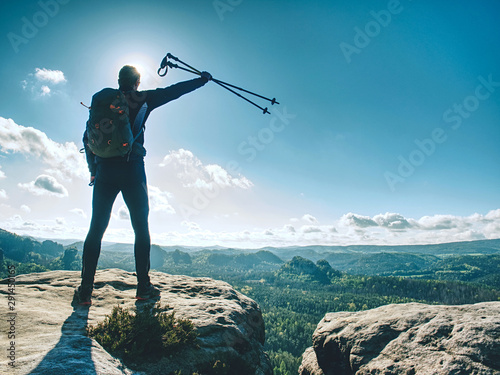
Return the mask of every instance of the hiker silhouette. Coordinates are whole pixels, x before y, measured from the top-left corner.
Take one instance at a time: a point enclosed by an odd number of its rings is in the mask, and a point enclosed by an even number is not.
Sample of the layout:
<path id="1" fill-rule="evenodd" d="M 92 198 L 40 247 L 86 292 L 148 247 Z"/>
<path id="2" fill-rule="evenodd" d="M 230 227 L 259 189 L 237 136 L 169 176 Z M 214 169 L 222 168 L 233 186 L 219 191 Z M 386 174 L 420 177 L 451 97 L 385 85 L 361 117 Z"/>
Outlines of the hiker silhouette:
<path id="1" fill-rule="evenodd" d="M 118 78 L 119 89 L 115 91 L 115 102 L 105 105 L 98 95 L 113 89 L 105 89 L 94 95 L 90 109 L 90 116 L 83 138 L 87 162 L 91 176 L 90 185 L 93 185 L 92 216 L 89 230 L 84 243 L 81 278 L 81 284 L 77 290 L 81 304 L 90 305 L 95 273 L 101 248 L 102 239 L 109 222 L 114 201 L 120 192 L 129 211 L 131 222 L 135 235 L 134 251 L 137 280 L 136 299 L 145 300 L 159 296 L 159 290 L 152 285 L 149 277 L 151 244 L 148 223 L 149 207 L 144 158 L 146 151 L 144 147 L 144 139 L 145 123 L 151 111 L 205 85 L 213 77 L 207 72 L 202 72 L 198 78 L 181 82 L 167 87 L 153 90 L 137 91 L 140 84 L 140 75 L 136 68 L 127 64 L 121 68 Z M 126 119 L 130 125 L 132 139 L 120 142 L 117 147 L 127 146 L 126 153 L 122 155 L 109 157 L 97 156 L 93 146 L 103 146 L 103 138 L 107 144 L 116 144 L 113 132 L 119 127 L 110 119 L 98 119 L 101 109 L 108 110 L 109 116 L 119 116 L 120 120 Z M 122 100 L 124 95 L 126 102 Z"/>

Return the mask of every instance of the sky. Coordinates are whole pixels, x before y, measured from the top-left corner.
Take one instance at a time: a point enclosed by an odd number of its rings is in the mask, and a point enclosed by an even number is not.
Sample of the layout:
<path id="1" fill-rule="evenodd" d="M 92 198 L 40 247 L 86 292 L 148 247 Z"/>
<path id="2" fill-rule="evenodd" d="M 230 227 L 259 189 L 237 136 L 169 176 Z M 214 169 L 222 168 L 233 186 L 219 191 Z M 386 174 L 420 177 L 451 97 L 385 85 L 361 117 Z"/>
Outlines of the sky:
<path id="1" fill-rule="evenodd" d="M 170 53 L 198 69 L 209 71 L 214 77 L 280 102 L 276 105 L 248 94 L 243 94 L 271 112 L 266 114 L 213 82 L 153 111 L 147 122 L 145 140 L 152 243 L 161 245 L 214 246 L 257 248 L 265 246 L 422 244 L 500 238 L 500 35 L 498 31 L 499 1 L 396 1 L 200 0 L 150 1 L 41 0 L 0 2 L 1 57 L 0 126 L 0 228 L 19 234 L 40 238 L 84 240 L 91 217 L 92 190 L 83 154 L 79 152 L 88 111 L 80 102 L 90 106 L 91 95 L 105 87 L 117 87 L 118 70 L 125 64 L 135 65 L 142 73 L 140 89 L 152 89 L 194 78 L 193 74 L 173 68 L 163 78 L 155 74 L 164 55 Z M 132 242 L 134 238 L 126 206 L 119 195 L 104 241 Z"/>

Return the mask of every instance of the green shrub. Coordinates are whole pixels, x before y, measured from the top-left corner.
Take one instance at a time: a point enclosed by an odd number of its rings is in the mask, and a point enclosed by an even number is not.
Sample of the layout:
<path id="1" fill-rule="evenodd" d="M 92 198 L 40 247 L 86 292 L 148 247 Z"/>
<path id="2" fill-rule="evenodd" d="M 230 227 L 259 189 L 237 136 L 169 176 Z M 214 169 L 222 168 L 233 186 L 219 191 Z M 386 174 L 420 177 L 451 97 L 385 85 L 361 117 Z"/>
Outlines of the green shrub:
<path id="1" fill-rule="evenodd" d="M 188 346 L 196 347 L 197 334 L 191 321 L 184 319 L 175 319 L 174 312 L 170 313 L 165 312 L 157 303 L 155 306 L 149 306 L 142 309 L 135 308 L 131 311 L 116 305 L 109 316 L 95 326 L 90 326 L 87 330 L 88 336 L 93 337 L 108 351 L 130 361 L 149 359 L 157 360 L 164 356 L 167 356 Z"/>

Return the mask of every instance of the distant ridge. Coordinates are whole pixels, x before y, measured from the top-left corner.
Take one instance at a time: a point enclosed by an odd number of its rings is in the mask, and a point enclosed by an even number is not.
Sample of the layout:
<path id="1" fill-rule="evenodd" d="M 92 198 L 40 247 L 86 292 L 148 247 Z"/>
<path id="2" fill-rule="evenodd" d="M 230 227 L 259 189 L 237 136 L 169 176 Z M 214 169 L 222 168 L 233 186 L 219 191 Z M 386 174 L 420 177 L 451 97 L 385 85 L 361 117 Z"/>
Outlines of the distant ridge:
<path id="1" fill-rule="evenodd" d="M 478 253 L 485 253 L 489 254 L 493 253 L 500 252 L 500 239 L 488 239 L 486 240 L 478 240 L 431 244 L 401 245 L 313 245 L 301 246 L 271 247 L 267 247 L 261 248 L 267 250 L 278 249 L 282 251 L 298 250 L 305 251 L 330 252 L 334 251 L 339 252 L 398 252 L 419 253 L 423 254 L 428 253 L 436 254 L 445 251 L 444 254 L 448 254 L 451 249 L 459 252 L 453 254 L 468 254 L 472 251 L 478 251 Z"/>
<path id="2" fill-rule="evenodd" d="M 186 252 L 213 251 L 229 254 L 234 253 L 251 253 L 263 250 L 270 251 L 282 258 L 289 259 L 296 255 L 300 255 L 313 260 L 318 260 L 320 255 L 326 253 L 379 253 L 386 252 L 409 253 L 440 255 L 496 254 L 500 252 L 500 239 L 493 239 L 466 241 L 432 244 L 400 245 L 315 245 L 274 247 L 270 246 L 254 248 L 241 248 L 223 247 L 218 245 L 210 246 L 193 246 L 171 245 L 165 246 L 159 245 L 160 248 L 167 252 L 171 251 L 180 250 Z M 9 235 L 24 238 L 28 238 L 34 241 L 42 242 L 47 240 L 58 243 L 66 247 L 74 247 L 81 251 L 83 247 L 83 241 L 71 239 L 54 239 L 36 238 L 29 236 L 20 236 L 9 232 L 0 228 L 0 248 L 2 243 L 2 238 Z M 133 243 L 103 242 L 102 247 L 103 251 L 117 251 L 126 252 L 133 251 Z"/>
<path id="3" fill-rule="evenodd" d="M 452 254 L 456 255 L 465 254 L 489 254 L 500 253 L 500 238 L 498 239 L 493 239 L 466 241 L 449 242 L 445 243 L 429 244 L 403 245 L 323 245 L 285 246 L 281 247 L 271 246 L 248 248 L 225 247 L 216 245 L 212 246 L 158 245 L 164 250 L 169 251 L 180 250 L 188 252 L 202 251 L 205 250 L 211 251 L 232 252 L 255 252 L 263 250 L 274 252 L 286 253 L 292 251 L 297 251 L 301 253 L 306 253 L 311 250 L 318 253 L 333 252 L 349 253 L 352 252 L 371 253 L 384 252 L 401 252 L 425 254 Z M 134 245 L 131 243 L 103 242 L 102 249 L 114 250 L 125 249 Z M 74 246 L 78 248 L 83 247 L 83 241 L 71 240 L 48 239 L 66 246 Z M 42 241 L 45 239 L 36 239 Z"/>

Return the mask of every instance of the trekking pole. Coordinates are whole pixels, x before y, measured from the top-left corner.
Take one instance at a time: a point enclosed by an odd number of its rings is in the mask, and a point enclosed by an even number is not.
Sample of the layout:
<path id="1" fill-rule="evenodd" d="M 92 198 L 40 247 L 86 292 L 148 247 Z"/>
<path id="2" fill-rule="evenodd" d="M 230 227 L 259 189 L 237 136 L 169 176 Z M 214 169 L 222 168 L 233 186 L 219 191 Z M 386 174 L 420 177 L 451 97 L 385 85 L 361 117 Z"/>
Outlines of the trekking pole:
<path id="1" fill-rule="evenodd" d="M 263 111 L 263 114 L 267 114 L 266 113 L 270 114 L 267 107 L 263 108 L 257 104 L 240 94 L 230 88 L 226 86 L 221 82 L 217 80 L 213 79 L 212 80 L 220 86 L 224 88 L 241 98 L 255 106 Z"/>
<path id="2" fill-rule="evenodd" d="M 166 75 L 168 71 L 168 67 L 180 69 L 194 74 L 201 75 L 201 72 L 197 69 L 189 65 L 178 58 L 169 53 L 163 58 L 157 73 L 162 77 Z M 270 101 L 272 105 L 279 104 L 275 98 L 271 99 L 242 88 L 217 79 L 212 77 L 212 81 L 241 98 L 260 109 L 263 111 L 263 114 L 269 113 L 268 108 L 264 108 L 235 91 L 229 87 L 239 90 L 266 100 Z M 177 65 L 167 60 L 171 59 L 180 63 L 186 66 L 187 68 Z M 165 72 L 161 72 L 164 68 Z"/>
<path id="3" fill-rule="evenodd" d="M 280 104 L 276 100 L 276 98 L 270 99 L 268 98 L 248 90 L 242 88 L 223 81 L 213 78 L 212 77 L 212 81 L 216 82 L 216 83 L 231 87 L 258 97 L 271 102 L 272 105 L 276 104 Z M 192 72 L 196 72 L 197 74 L 201 74 L 201 72 L 195 68 L 189 65 L 178 58 L 169 53 L 168 52 L 167 57 L 172 59 L 173 60 L 177 61 L 191 69 L 192 69 Z M 189 71 L 178 66 L 174 66 L 188 71 Z"/>
<path id="4" fill-rule="evenodd" d="M 250 94 L 258 97 L 271 102 L 272 105 L 277 104 L 281 104 L 275 100 L 277 99 L 275 98 L 271 99 L 242 88 L 228 83 L 217 79 L 212 79 L 214 82 L 228 86 Z"/>
<path id="5" fill-rule="evenodd" d="M 182 61 L 178 58 L 174 56 L 170 53 L 167 53 L 166 57 L 178 62 L 184 65 L 189 68 L 193 71 L 199 74 L 202 72 L 193 67 Z"/>

